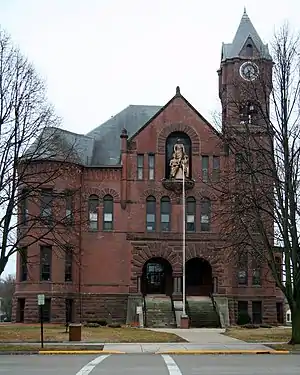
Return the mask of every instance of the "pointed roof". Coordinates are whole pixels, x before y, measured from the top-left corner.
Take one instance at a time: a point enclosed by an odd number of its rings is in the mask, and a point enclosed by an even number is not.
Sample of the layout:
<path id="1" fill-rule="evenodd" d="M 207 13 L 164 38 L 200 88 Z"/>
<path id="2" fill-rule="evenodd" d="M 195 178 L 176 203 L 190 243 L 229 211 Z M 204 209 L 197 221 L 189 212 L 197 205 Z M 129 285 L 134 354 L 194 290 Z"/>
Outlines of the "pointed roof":
<path id="1" fill-rule="evenodd" d="M 244 8 L 244 12 L 242 17 L 238 28 L 232 43 L 228 44 L 223 43 L 222 48 L 222 55 L 221 60 L 223 61 L 227 59 L 238 57 L 245 44 L 248 39 L 251 39 L 258 51 L 260 51 L 261 57 L 268 60 L 272 60 L 268 49 L 268 45 L 263 43 L 259 35 L 253 25 L 246 11 L 246 8 Z"/>

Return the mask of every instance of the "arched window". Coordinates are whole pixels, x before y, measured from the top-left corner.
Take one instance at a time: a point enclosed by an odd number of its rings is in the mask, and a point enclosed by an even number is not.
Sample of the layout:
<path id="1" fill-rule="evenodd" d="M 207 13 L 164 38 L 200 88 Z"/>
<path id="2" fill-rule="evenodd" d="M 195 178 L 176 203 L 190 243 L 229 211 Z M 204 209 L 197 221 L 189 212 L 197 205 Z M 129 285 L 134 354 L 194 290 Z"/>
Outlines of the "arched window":
<path id="1" fill-rule="evenodd" d="M 91 195 L 89 198 L 88 204 L 89 220 L 89 229 L 92 230 L 97 230 L 98 228 L 98 210 L 99 200 L 97 195 Z"/>
<path id="2" fill-rule="evenodd" d="M 170 163 L 173 158 L 174 146 L 174 145 L 178 143 L 178 139 L 184 146 L 186 155 L 187 155 L 189 160 L 188 161 L 189 173 L 188 177 L 191 178 L 192 176 L 192 156 L 191 158 L 192 150 L 192 146 L 190 138 L 186 133 L 180 132 L 173 132 L 168 136 L 166 140 L 165 153 L 165 176 L 167 179 L 170 178 L 171 170 Z"/>
<path id="3" fill-rule="evenodd" d="M 112 230 L 113 228 L 113 206 L 114 202 L 113 201 L 113 197 L 110 195 L 105 195 L 103 199 L 103 230 Z"/>
<path id="4" fill-rule="evenodd" d="M 146 201 L 146 230 L 150 232 L 155 231 L 156 225 L 156 201 L 155 197 L 151 196 L 149 196 Z"/>
<path id="5" fill-rule="evenodd" d="M 211 221 L 211 201 L 207 198 L 206 198 L 202 201 L 201 202 L 200 217 L 201 231 L 210 231 Z"/>
<path id="6" fill-rule="evenodd" d="M 195 232 L 196 228 L 196 222 L 195 224 L 196 214 L 196 201 L 194 197 L 188 197 L 186 201 L 186 230 L 189 232 Z"/>
<path id="7" fill-rule="evenodd" d="M 164 232 L 170 231 L 171 227 L 170 221 L 171 215 L 171 205 L 170 198 L 168 197 L 162 197 L 161 200 L 160 209 L 161 217 L 160 219 L 161 231 Z"/>
<path id="8" fill-rule="evenodd" d="M 246 56 L 248 57 L 252 57 L 253 55 L 253 48 L 252 44 L 248 43 L 246 46 Z"/>

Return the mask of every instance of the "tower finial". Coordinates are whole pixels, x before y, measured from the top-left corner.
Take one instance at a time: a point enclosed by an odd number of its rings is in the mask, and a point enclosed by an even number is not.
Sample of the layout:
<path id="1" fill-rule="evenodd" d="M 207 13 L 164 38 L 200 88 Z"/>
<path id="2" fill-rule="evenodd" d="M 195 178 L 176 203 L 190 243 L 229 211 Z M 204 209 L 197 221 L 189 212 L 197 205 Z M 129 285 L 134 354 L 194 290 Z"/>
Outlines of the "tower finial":
<path id="1" fill-rule="evenodd" d="M 244 6 L 243 18 L 248 18 L 247 11 L 246 10 L 246 6 Z"/>

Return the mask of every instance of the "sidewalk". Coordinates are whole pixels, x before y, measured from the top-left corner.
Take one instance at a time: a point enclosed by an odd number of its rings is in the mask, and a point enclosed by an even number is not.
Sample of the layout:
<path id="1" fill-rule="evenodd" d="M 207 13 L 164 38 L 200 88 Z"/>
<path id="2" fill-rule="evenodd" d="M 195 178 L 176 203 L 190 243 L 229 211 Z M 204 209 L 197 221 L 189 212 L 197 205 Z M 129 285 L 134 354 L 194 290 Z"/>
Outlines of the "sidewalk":
<path id="1" fill-rule="evenodd" d="M 85 346 L 89 348 L 88 350 L 93 350 L 93 347 L 104 345 L 103 351 L 111 352 L 134 353 L 147 353 L 170 352 L 205 352 L 209 351 L 214 352 L 222 352 L 227 353 L 232 351 L 237 352 L 243 351 L 248 352 L 256 351 L 263 352 L 276 352 L 266 345 L 275 343 L 249 343 L 221 334 L 226 331 L 223 329 L 197 329 L 193 328 L 189 329 L 173 329 L 161 328 L 153 329 L 154 331 L 171 332 L 185 339 L 188 342 L 176 343 L 120 343 L 78 342 L 71 342 L 67 341 L 63 342 L 44 342 L 45 347 L 50 346 Z M 41 347 L 39 342 L 33 343 L 32 342 L 26 343 L 6 342 L 5 345 L 24 345 Z"/>

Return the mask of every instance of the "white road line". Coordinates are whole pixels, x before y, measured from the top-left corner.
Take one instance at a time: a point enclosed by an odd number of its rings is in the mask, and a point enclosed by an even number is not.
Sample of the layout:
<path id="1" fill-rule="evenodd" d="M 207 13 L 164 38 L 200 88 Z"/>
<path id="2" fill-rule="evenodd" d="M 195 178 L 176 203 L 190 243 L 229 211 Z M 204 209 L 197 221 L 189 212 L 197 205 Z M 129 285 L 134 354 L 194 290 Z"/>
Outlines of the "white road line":
<path id="1" fill-rule="evenodd" d="M 109 354 L 107 355 L 102 355 L 98 357 L 91 361 L 76 373 L 75 375 L 86 375 L 90 374 L 93 369 L 104 360 L 111 355 Z"/>
<path id="2" fill-rule="evenodd" d="M 169 375 L 182 375 L 182 373 L 179 368 L 178 366 L 171 356 L 167 355 L 162 355 L 162 357 L 164 360 L 166 365 L 169 372 Z"/>

